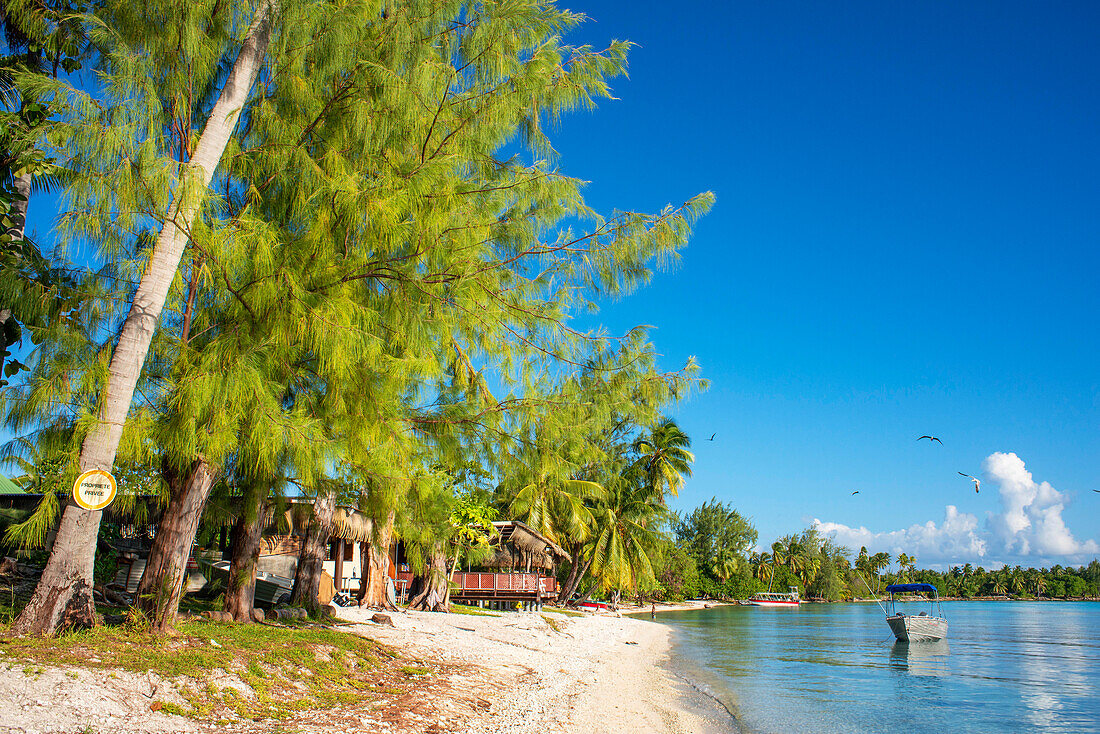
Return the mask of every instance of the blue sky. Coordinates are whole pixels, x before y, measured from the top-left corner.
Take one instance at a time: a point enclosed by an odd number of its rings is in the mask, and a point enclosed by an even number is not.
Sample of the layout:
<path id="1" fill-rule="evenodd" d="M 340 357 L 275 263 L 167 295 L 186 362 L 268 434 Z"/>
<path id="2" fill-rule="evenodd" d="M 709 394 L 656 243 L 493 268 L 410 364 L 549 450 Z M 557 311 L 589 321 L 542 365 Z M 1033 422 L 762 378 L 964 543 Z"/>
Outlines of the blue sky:
<path id="1" fill-rule="evenodd" d="M 650 287 L 603 309 L 598 320 L 614 333 L 647 323 L 669 369 L 695 354 L 712 387 L 676 409 L 675 416 L 695 440 L 696 472 L 674 505 L 687 510 L 716 495 L 753 520 L 764 544 L 815 521 L 849 545 L 916 553 L 919 563 L 1077 563 L 1100 554 L 1100 384 L 1100 205 L 1099 5 L 1092 3 L 842 3 L 565 0 L 562 4 L 594 19 L 568 40 L 603 46 L 612 38 L 634 40 L 629 77 L 615 82 L 617 100 L 565 118 L 553 136 L 563 172 L 590 180 L 589 202 L 605 213 L 614 207 L 653 211 L 709 189 L 718 203 L 699 225 L 678 269 L 657 275 Z M 31 223 L 42 240 L 52 214 L 32 200 Z M 942 446 L 914 440 L 926 432 L 943 438 Z M 983 479 L 979 495 L 958 470 Z"/>
<path id="2" fill-rule="evenodd" d="M 563 4 L 594 19 L 569 40 L 603 46 L 611 38 L 635 40 L 628 78 L 615 82 L 617 100 L 566 118 L 554 137 L 563 171 L 590 180 L 588 200 L 598 208 L 655 209 L 708 189 L 718 196 L 676 270 L 657 276 L 649 288 L 603 309 L 599 317 L 613 332 L 648 323 L 669 368 L 695 354 L 712 386 L 674 413 L 695 440 L 696 473 L 675 504 L 685 510 L 715 495 L 753 519 L 764 543 L 819 520 L 846 542 L 893 550 L 905 544 L 929 565 L 958 560 L 1036 564 L 1077 562 L 1099 555 L 1100 490 L 1100 249 L 1100 87 L 1099 5 L 1088 3 L 814 3 L 671 3 L 574 0 Z M 980 495 L 958 470 L 983 478 Z M 942 437 L 944 446 L 914 440 L 926 432 Z"/>

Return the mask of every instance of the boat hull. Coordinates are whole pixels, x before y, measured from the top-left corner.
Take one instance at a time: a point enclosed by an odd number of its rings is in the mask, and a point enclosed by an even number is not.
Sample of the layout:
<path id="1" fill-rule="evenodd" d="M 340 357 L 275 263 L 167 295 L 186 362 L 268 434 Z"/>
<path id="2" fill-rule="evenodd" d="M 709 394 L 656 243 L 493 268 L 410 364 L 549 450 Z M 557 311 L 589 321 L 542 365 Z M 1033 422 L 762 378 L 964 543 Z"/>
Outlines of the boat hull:
<path id="1" fill-rule="evenodd" d="M 753 600 L 749 599 L 748 604 L 752 606 L 769 607 L 798 607 L 800 603 L 799 601 L 767 601 Z"/>
<path id="2" fill-rule="evenodd" d="M 909 642 L 918 641 L 940 640 L 946 638 L 948 627 L 947 620 L 939 617 L 906 615 L 899 615 L 887 617 L 886 621 L 897 640 Z"/>

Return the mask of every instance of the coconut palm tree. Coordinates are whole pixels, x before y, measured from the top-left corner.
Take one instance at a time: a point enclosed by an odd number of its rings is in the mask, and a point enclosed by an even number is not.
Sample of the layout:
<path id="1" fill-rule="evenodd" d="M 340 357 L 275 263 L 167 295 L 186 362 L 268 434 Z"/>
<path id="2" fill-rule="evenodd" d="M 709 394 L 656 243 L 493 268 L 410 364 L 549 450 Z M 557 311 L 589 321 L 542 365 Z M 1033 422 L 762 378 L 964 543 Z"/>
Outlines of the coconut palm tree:
<path id="1" fill-rule="evenodd" d="M 722 548 L 714 559 L 712 559 L 711 567 L 711 571 L 720 582 L 724 582 L 738 573 L 743 562 L 742 558 L 727 548 Z"/>
<path id="2" fill-rule="evenodd" d="M 875 581 L 875 590 L 877 594 L 879 586 L 879 572 L 889 566 L 891 559 L 890 554 L 883 552 L 879 552 L 870 557 L 868 564 L 869 570 Z"/>
<path id="3" fill-rule="evenodd" d="M 802 569 L 799 575 L 804 587 L 810 587 L 821 571 L 822 563 L 822 559 L 820 555 L 811 555 L 809 556 L 803 556 Z"/>
<path id="4" fill-rule="evenodd" d="M 537 531 L 558 542 L 570 540 L 586 540 L 595 521 L 591 504 L 605 495 L 604 489 L 600 484 L 585 480 L 561 477 L 552 469 L 553 459 L 548 452 L 539 451 L 532 458 L 534 476 L 513 495 L 508 508 L 512 516 L 525 522 Z"/>
<path id="5" fill-rule="evenodd" d="M 905 553 L 900 553 L 897 558 L 897 562 L 899 567 L 899 576 L 901 577 L 901 581 L 908 582 L 909 580 L 908 572 L 913 568 L 915 559 Z"/>
<path id="6" fill-rule="evenodd" d="M 593 513 L 594 529 L 590 550 L 591 572 L 604 590 L 618 592 L 624 589 L 635 590 L 654 581 L 653 570 L 649 559 L 655 548 L 657 535 L 652 529 L 656 519 L 666 511 L 644 484 L 634 481 L 628 476 L 622 476 L 611 481 L 596 501 L 596 507 Z"/>
<path id="7" fill-rule="evenodd" d="M 677 495 L 686 478 L 692 476 L 692 465 L 695 456 L 690 450 L 691 440 L 671 418 L 665 418 L 653 427 L 649 435 L 637 439 L 634 444 L 634 449 L 638 453 L 637 468 L 645 477 L 651 489 L 659 495 L 662 504 L 665 500 L 665 494 Z"/>
<path id="8" fill-rule="evenodd" d="M 191 226 L 203 205 L 204 196 L 263 65 L 271 37 L 276 8 L 273 0 L 259 3 L 245 39 L 187 165 L 181 167 L 180 180 L 158 238 L 146 264 L 130 310 L 120 330 L 109 366 L 110 391 L 105 391 L 98 419 L 84 439 L 79 460 L 80 470 L 112 469 L 133 395 L 178 267 L 190 236 Z M 92 564 L 86 560 L 94 554 L 101 515 L 70 504 L 64 511 L 50 558 L 31 599 L 11 628 L 14 635 L 53 634 L 63 623 L 75 627 L 94 626 L 96 613 L 90 592 Z"/>
<path id="9" fill-rule="evenodd" d="M 763 582 L 770 582 L 774 571 L 772 556 L 766 552 L 753 554 L 750 561 L 752 566 L 754 577 Z"/>
<path id="10" fill-rule="evenodd" d="M 785 566 L 801 580 L 806 572 L 806 556 L 804 547 L 797 539 L 792 537 L 787 539 L 786 546 L 784 550 L 784 554 L 786 558 Z"/>
<path id="11" fill-rule="evenodd" d="M 771 548 L 772 552 L 771 556 L 773 566 L 783 567 L 786 565 L 788 557 L 786 553 L 786 547 L 779 541 L 777 541 L 772 544 Z"/>

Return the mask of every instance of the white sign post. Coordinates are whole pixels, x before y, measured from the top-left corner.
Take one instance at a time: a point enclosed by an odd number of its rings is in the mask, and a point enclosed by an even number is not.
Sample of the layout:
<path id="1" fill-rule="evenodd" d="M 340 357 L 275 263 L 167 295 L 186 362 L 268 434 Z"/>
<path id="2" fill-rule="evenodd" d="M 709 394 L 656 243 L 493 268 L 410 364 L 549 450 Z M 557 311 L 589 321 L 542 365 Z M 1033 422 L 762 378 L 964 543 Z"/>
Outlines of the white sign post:
<path id="1" fill-rule="evenodd" d="M 84 509 L 92 511 L 102 510 L 112 503 L 117 493 L 117 486 L 114 477 L 107 471 L 96 469 L 82 473 L 75 481 L 73 491 L 73 496 L 76 503 Z"/>

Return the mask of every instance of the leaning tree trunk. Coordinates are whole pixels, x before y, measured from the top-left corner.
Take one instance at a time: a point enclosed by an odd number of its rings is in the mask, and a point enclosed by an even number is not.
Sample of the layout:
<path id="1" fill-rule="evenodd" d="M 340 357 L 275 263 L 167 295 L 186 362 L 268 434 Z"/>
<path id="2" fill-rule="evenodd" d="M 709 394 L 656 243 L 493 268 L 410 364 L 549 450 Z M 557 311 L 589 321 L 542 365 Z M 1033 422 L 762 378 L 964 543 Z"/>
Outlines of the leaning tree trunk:
<path id="1" fill-rule="evenodd" d="M 230 551 L 231 556 L 228 583 L 225 595 L 223 610 L 232 615 L 236 622 L 251 623 L 254 603 L 256 572 L 266 504 L 261 501 L 253 514 L 247 507 L 234 527 Z"/>
<path id="2" fill-rule="evenodd" d="M 430 556 L 428 568 L 424 578 L 424 585 L 419 594 L 410 601 L 409 608 L 415 610 L 439 612 L 449 612 L 448 599 L 449 580 L 447 576 L 447 559 L 441 547 L 433 550 Z"/>
<path id="3" fill-rule="evenodd" d="M 186 474 L 181 474 L 165 460 L 163 473 L 170 489 L 170 501 L 158 525 L 145 570 L 138 588 L 136 606 L 148 616 L 155 631 L 166 632 L 175 621 L 183 588 L 187 563 L 204 507 L 215 479 L 214 469 L 202 457 L 195 459 Z"/>
<path id="4" fill-rule="evenodd" d="M 107 383 L 101 394 L 99 420 L 84 440 L 79 461 L 80 471 L 112 468 L 130 404 L 158 322 L 202 200 L 260 70 L 271 37 L 274 1 L 260 3 L 246 38 L 198 142 L 192 159 L 184 166 L 165 221 L 146 266 L 111 359 Z M 85 627 L 95 624 L 95 609 L 91 594 L 94 553 L 102 511 L 86 511 L 70 500 L 64 511 L 52 552 L 33 596 L 11 628 L 14 635 L 52 634 L 67 627 Z"/>
<path id="5" fill-rule="evenodd" d="M 448 581 L 444 598 L 444 604 L 449 611 L 450 601 L 452 584 L 450 582 L 454 577 L 457 570 L 458 564 L 461 557 L 461 547 L 457 547 L 455 552 L 453 560 L 447 573 L 446 578 Z"/>
<path id="6" fill-rule="evenodd" d="M 319 494 L 315 501 L 312 516 L 300 554 L 296 570 L 292 593 L 292 604 L 314 611 L 318 608 L 318 597 L 326 552 L 333 525 L 336 506 L 333 492 Z"/>
<path id="7" fill-rule="evenodd" d="M 570 570 L 564 583 L 563 584 L 558 597 L 560 603 L 566 604 L 579 585 L 591 562 L 591 558 L 582 564 L 583 544 L 575 544 L 573 548 L 573 552 L 570 559 Z"/>
<path id="8" fill-rule="evenodd" d="M 392 541 L 394 524 L 396 512 L 390 509 L 384 523 L 376 525 L 363 561 L 362 585 L 359 600 L 360 605 L 394 610 L 395 606 L 390 603 L 387 595 L 388 585 L 389 548 Z"/>

